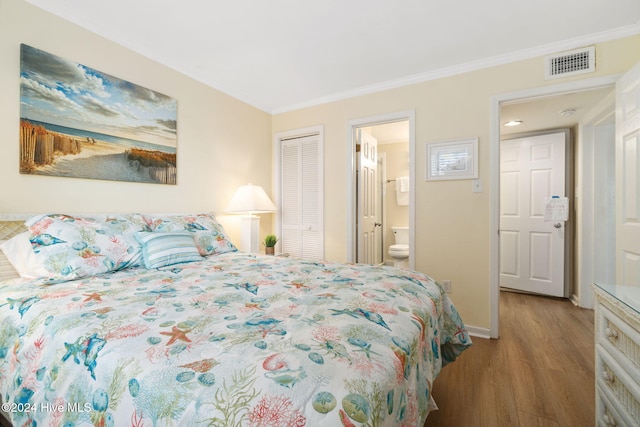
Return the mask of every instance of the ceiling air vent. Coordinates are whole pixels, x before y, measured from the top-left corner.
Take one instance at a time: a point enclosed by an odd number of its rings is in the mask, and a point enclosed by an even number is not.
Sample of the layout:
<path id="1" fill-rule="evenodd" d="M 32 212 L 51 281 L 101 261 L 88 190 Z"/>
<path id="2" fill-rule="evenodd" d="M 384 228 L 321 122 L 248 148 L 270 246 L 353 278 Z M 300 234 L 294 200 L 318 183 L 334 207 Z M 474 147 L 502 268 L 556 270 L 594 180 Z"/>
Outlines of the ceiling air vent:
<path id="1" fill-rule="evenodd" d="M 566 77 L 595 71 L 595 47 L 589 47 L 573 50 L 552 55 L 545 57 L 545 79 L 552 79 L 562 77 Z"/>

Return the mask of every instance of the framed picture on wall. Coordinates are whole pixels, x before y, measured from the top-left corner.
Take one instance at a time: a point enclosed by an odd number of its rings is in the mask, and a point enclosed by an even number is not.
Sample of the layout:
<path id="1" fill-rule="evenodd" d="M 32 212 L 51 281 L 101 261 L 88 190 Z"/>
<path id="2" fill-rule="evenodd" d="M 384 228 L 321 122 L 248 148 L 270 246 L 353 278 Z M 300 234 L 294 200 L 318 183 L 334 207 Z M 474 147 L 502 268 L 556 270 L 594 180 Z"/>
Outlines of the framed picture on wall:
<path id="1" fill-rule="evenodd" d="M 470 179 L 478 179 L 478 159 L 477 155 L 478 143 L 478 137 L 455 140 L 426 143 L 426 181 Z"/>
<path id="2" fill-rule="evenodd" d="M 20 65 L 20 173 L 27 174 L 176 185 L 177 172 L 177 102 L 174 98 L 22 43 Z"/>

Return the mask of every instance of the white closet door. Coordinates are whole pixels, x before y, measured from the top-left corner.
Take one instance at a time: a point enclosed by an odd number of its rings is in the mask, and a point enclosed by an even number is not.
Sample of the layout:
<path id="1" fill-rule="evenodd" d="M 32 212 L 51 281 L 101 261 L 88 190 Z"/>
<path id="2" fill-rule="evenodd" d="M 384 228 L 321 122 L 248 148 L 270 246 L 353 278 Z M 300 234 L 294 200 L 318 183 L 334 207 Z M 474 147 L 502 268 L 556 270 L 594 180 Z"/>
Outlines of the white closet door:
<path id="1" fill-rule="evenodd" d="M 281 229 L 282 235 L 280 240 L 282 251 L 293 256 L 299 256 L 301 238 L 299 230 L 301 225 L 299 208 L 301 204 L 299 189 L 299 179 L 301 167 L 299 160 L 300 147 L 297 139 L 281 142 L 281 169 L 282 173 L 281 182 L 281 216 L 282 220 Z"/>
<path id="2" fill-rule="evenodd" d="M 281 167 L 282 171 L 281 182 L 282 205 L 281 209 L 282 251 L 293 256 L 308 259 L 320 259 L 324 258 L 323 233 L 322 145 L 319 135 L 314 135 L 281 141 Z"/>

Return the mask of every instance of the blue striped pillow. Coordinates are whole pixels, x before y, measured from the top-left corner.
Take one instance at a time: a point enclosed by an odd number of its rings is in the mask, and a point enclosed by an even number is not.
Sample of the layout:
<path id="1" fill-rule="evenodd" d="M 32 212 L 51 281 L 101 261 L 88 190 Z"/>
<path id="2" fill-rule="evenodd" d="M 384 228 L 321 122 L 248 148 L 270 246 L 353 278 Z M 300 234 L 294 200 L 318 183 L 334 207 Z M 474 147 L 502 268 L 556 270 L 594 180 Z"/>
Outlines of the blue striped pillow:
<path id="1" fill-rule="evenodd" d="M 192 233 L 188 232 L 137 232 L 136 237 L 142 246 L 143 263 L 147 269 L 153 269 L 176 264 L 198 261 L 203 259 L 196 246 Z"/>

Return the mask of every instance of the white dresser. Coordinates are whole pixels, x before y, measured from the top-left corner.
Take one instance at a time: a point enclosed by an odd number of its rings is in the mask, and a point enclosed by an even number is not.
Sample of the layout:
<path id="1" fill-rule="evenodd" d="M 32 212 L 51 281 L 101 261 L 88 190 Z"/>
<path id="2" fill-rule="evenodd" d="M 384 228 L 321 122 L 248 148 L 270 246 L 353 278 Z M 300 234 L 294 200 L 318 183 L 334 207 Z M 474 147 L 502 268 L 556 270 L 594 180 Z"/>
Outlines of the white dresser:
<path id="1" fill-rule="evenodd" d="M 595 369 L 596 403 L 596 426 L 640 426 L 640 287 L 634 287 L 597 284 L 593 286 L 595 294 Z"/>

